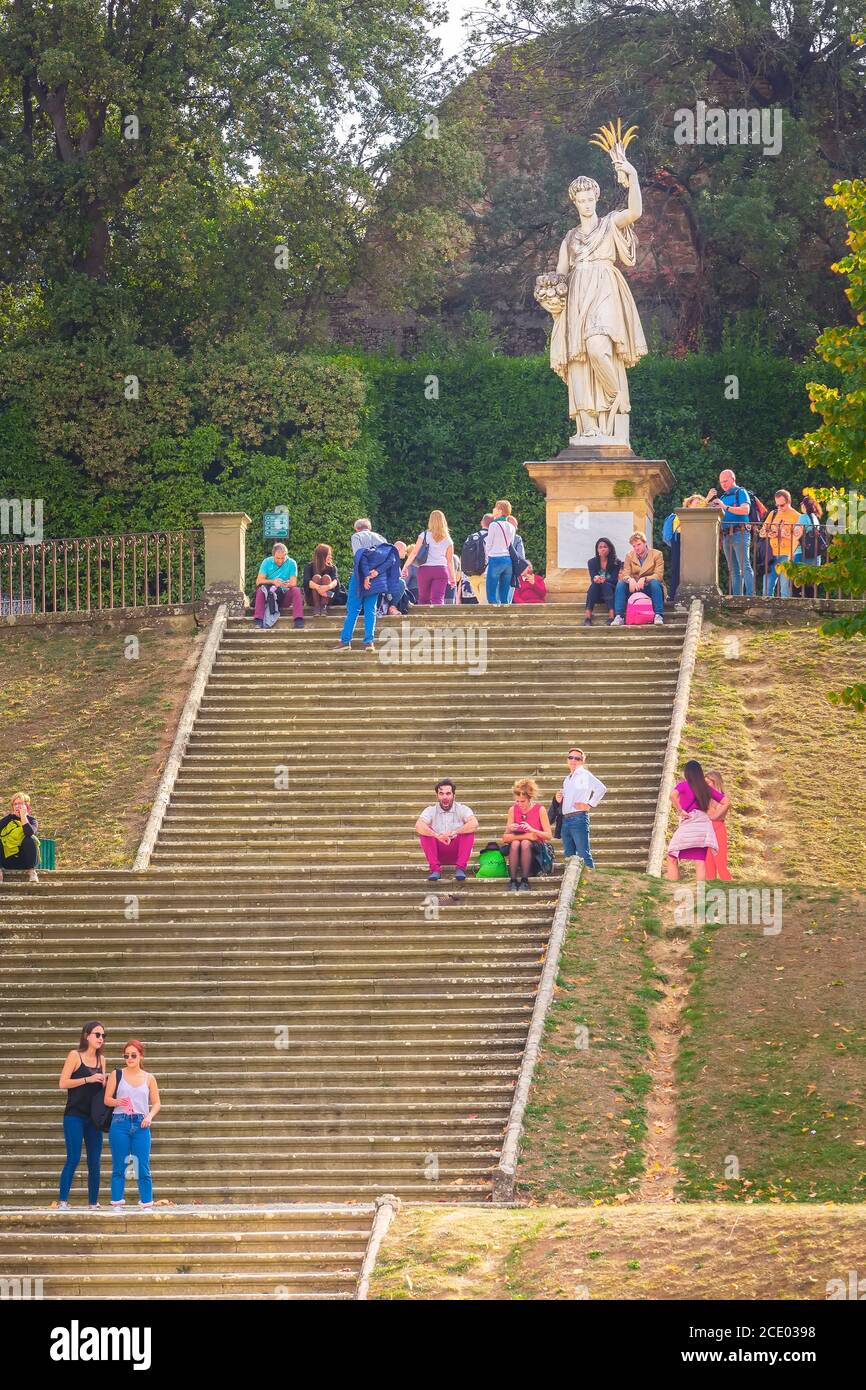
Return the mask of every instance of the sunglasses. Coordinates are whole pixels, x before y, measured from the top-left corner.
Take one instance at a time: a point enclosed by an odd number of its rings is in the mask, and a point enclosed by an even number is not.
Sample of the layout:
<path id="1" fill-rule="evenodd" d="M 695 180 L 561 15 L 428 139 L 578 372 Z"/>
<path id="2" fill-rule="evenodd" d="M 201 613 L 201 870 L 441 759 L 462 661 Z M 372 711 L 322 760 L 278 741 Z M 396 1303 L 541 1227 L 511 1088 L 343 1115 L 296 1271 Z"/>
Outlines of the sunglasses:
<path id="1" fill-rule="evenodd" d="M 567 755 L 567 761 L 583 761 L 583 755 Z"/>
<path id="2" fill-rule="evenodd" d="M 92 1036 L 105 1037 L 104 1031 L 98 1030 L 94 1030 Z"/>
<path id="3" fill-rule="evenodd" d="M 135 1052 L 131 1053 L 123 1053 L 123 1059 L 128 1060 L 136 1058 L 139 1055 Z"/>

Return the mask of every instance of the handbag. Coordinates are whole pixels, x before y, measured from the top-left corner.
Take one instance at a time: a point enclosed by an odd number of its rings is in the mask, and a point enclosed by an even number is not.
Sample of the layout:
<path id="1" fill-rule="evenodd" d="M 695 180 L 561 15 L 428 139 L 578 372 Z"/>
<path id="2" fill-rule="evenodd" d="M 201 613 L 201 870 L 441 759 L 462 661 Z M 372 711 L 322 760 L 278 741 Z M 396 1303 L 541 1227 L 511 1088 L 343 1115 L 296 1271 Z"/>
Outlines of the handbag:
<path id="1" fill-rule="evenodd" d="M 417 566 L 426 564 L 429 552 L 429 532 L 425 532 L 425 538 L 421 545 L 416 553 L 413 563 Z"/>
<path id="2" fill-rule="evenodd" d="M 346 606 L 347 602 L 347 588 L 341 584 L 339 582 L 332 592 L 331 606 Z"/>
<path id="3" fill-rule="evenodd" d="M 537 841 L 533 847 L 536 853 L 537 864 L 539 874 L 544 875 L 549 875 L 552 871 L 554 864 L 554 851 L 552 846 L 549 842 L 543 841 Z"/>
<path id="4" fill-rule="evenodd" d="M 529 561 L 519 555 L 512 540 L 508 545 L 508 555 L 511 561 L 512 571 L 512 582 L 511 587 L 516 589 L 521 575 L 529 566 Z M 504 526 L 501 520 L 496 518 L 500 525 Z M 503 532 L 507 537 L 507 532 Z"/>
<path id="5" fill-rule="evenodd" d="M 104 1090 L 93 1095 L 91 1105 L 91 1119 L 96 1128 L 105 1133 L 109 1131 L 114 1114 L 114 1108 L 105 1105 Z M 118 1068 L 115 1072 L 115 1093 L 122 1074 L 122 1069 Z"/>

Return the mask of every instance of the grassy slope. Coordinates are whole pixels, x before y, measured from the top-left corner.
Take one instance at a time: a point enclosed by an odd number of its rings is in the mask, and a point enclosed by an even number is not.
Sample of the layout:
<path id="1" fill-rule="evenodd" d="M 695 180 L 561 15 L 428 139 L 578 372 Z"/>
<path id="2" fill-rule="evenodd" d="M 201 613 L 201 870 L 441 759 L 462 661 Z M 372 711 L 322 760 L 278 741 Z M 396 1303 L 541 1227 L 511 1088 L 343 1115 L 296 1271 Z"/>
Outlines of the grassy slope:
<path id="1" fill-rule="evenodd" d="M 646 1091 L 647 1005 L 656 995 L 652 965 L 645 951 L 645 935 L 657 921 L 658 883 L 633 874 L 597 871 L 580 888 L 562 954 L 555 997 L 547 1019 L 545 1045 L 535 1076 L 518 1173 L 519 1197 L 537 1201 L 611 1200 L 628 1191 L 642 1173 Z"/>
<path id="2" fill-rule="evenodd" d="M 827 1299 L 829 1280 L 847 1279 L 849 1270 L 861 1269 L 866 1234 L 866 1209 L 836 1209 L 824 1206 L 721 1208 L 703 1204 L 675 1207 L 483 1209 L 467 1207 L 403 1208 L 385 1238 L 371 1286 L 371 1297 L 383 1299 L 699 1299 Z"/>
<path id="3" fill-rule="evenodd" d="M 786 887 L 781 891 L 781 932 L 765 936 L 761 924 L 704 926 L 693 943 L 693 981 L 686 1018 L 691 1031 L 682 1043 L 679 1059 L 679 1163 L 684 1197 L 742 1201 L 819 1200 L 860 1203 L 866 1199 L 866 1021 L 863 1004 L 866 982 L 866 896 L 859 893 Z"/>
<path id="4" fill-rule="evenodd" d="M 863 813 L 862 790 L 866 783 L 866 720 L 828 702 L 825 691 L 845 686 L 866 671 L 866 642 L 823 637 L 816 623 L 801 622 L 789 628 L 705 625 L 692 688 L 689 716 L 681 745 L 681 762 L 691 756 L 721 771 L 733 805 L 728 817 L 731 868 L 735 876 L 778 882 L 793 879 L 799 883 L 857 887 L 866 882 L 866 817 Z"/>
<path id="5" fill-rule="evenodd" d="M 197 646 L 187 619 L 181 632 L 162 626 L 136 630 L 139 638 L 139 658 L 127 659 L 124 631 L 79 626 L 62 630 L 0 627 L 0 738 L 3 750 L 3 774 L 0 801 L 4 806 L 15 790 L 29 791 L 43 833 L 58 840 L 58 867 L 124 867 L 132 861 L 197 658 Z"/>

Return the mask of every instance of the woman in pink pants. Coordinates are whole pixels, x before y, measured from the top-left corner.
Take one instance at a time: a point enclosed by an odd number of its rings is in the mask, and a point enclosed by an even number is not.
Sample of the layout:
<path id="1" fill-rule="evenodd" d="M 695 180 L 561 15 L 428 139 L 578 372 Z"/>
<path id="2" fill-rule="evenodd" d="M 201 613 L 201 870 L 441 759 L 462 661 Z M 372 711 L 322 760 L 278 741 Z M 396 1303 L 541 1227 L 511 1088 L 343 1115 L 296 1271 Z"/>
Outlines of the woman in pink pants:
<path id="1" fill-rule="evenodd" d="M 417 554 L 426 544 L 426 554 L 418 566 L 418 600 L 420 604 L 443 605 L 446 587 L 455 587 L 454 550 L 443 511 L 435 510 L 430 513 L 427 530 L 421 532 L 405 560 L 402 572 L 403 578 L 407 577 L 409 566 L 416 561 Z"/>

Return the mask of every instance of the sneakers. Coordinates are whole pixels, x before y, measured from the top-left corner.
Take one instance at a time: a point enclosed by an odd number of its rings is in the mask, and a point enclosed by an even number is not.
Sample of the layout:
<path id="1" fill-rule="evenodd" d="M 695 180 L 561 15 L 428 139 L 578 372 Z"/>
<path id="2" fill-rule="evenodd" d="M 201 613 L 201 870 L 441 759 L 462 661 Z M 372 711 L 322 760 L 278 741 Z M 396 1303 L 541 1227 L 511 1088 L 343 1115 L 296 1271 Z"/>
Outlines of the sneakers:
<path id="1" fill-rule="evenodd" d="M 441 873 L 437 871 L 434 871 L 428 874 L 428 881 L 432 882 L 436 882 L 440 881 L 441 877 Z"/>
<path id="2" fill-rule="evenodd" d="M 264 627 L 263 620 L 257 618 L 254 622 L 254 627 L 256 630 L 263 631 Z"/>
<path id="3" fill-rule="evenodd" d="M 98 1202 L 90 1204 L 88 1209 L 91 1211 L 96 1211 L 100 1209 L 100 1205 Z"/>
<path id="4" fill-rule="evenodd" d="M 663 625 L 664 621 L 662 614 L 656 614 L 653 619 L 654 625 Z"/>
<path id="5" fill-rule="evenodd" d="M 339 642 L 334 650 L 338 652 L 346 652 L 351 651 L 351 643 L 347 643 Z"/>
<path id="6" fill-rule="evenodd" d="M 58 1201 L 54 1209 L 61 1211 L 66 1211 L 70 1209 L 70 1205 L 68 1201 Z"/>
<path id="7" fill-rule="evenodd" d="M 585 617 L 582 625 L 591 627 L 593 624 L 592 617 Z"/>
<path id="8" fill-rule="evenodd" d="M 36 869 L 31 869 L 27 871 L 27 878 L 30 883 L 39 884 L 39 879 L 38 874 Z"/>
<path id="9" fill-rule="evenodd" d="M 624 625 L 624 620 L 622 616 L 616 615 L 610 623 L 609 625 Z"/>
<path id="10" fill-rule="evenodd" d="M 528 878 L 524 877 L 518 882 L 517 891 L 520 892 L 531 892 Z"/>
<path id="11" fill-rule="evenodd" d="M 294 619 L 293 624 L 294 629 L 303 629 L 305 625 L 305 621 L 303 617 L 299 617 Z"/>
<path id="12" fill-rule="evenodd" d="M 514 893 L 518 892 L 520 889 L 520 880 L 515 879 L 511 879 L 509 883 L 509 887 L 507 891 Z"/>
<path id="13" fill-rule="evenodd" d="M 376 650 L 374 642 L 365 642 L 363 645 L 363 650 L 367 652 L 371 652 L 375 653 Z"/>
<path id="14" fill-rule="evenodd" d="M 461 882 L 465 881 L 467 876 L 465 870 L 461 868 L 457 868 L 455 872 L 455 880 Z"/>

